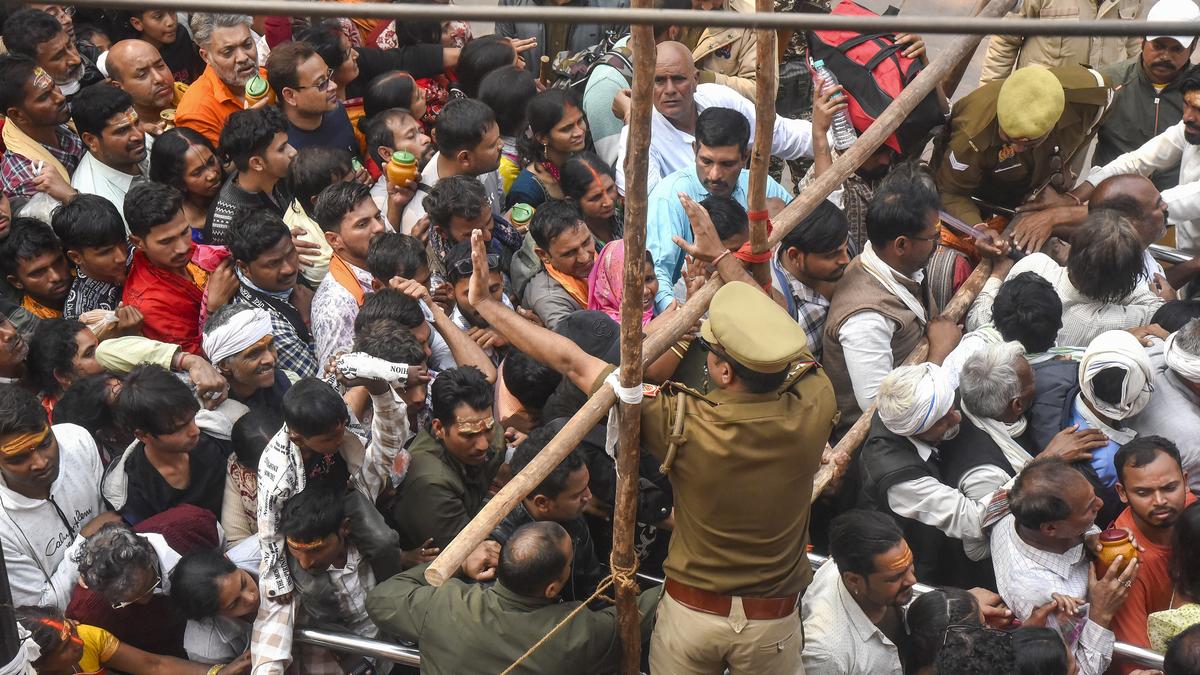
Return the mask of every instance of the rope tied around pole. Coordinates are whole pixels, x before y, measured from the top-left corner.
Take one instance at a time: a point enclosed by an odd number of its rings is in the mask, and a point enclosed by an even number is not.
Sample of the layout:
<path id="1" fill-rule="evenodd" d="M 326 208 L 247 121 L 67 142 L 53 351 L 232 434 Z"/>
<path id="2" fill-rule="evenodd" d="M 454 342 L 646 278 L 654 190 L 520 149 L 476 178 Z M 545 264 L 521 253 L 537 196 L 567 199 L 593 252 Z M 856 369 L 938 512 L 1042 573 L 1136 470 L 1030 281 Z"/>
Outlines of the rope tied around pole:
<path id="1" fill-rule="evenodd" d="M 597 599 L 603 599 L 611 604 L 616 605 L 615 599 L 603 593 L 611 586 L 619 589 L 623 589 L 636 594 L 640 591 L 636 578 L 639 562 L 635 555 L 632 566 L 623 567 L 618 564 L 613 553 L 609 553 L 610 574 L 599 583 L 594 593 L 566 616 L 506 669 L 500 675 L 510 675 L 565 626 L 583 611 L 587 610 L 589 605 Z"/>

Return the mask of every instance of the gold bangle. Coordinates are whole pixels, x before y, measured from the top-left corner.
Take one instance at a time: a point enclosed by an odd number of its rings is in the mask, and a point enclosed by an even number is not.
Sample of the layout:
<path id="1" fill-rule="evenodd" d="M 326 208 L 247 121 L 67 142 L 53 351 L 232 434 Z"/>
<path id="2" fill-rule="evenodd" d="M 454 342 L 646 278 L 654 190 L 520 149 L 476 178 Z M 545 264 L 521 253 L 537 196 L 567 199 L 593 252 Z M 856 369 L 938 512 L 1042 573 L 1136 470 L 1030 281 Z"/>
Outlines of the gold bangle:
<path id="1" fill-rule="evenodd" d="M 227 664 L 218 664 L 213 666 L 208 670 L 206 675 L 217 675 Z"/>

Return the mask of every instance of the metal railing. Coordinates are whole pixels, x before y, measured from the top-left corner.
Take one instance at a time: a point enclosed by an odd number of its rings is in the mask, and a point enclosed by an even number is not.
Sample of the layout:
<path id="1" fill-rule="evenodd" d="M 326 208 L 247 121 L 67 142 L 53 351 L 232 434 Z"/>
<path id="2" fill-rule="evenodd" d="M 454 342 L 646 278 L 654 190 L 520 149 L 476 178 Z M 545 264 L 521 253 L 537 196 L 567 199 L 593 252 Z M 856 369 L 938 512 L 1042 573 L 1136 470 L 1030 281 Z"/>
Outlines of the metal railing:
<path id="1" fill-rule="evenodd" d="M 1057 20 L 908 15 L 871 17 L 794 13 L 757 13 L 751 12 L 535 6 L 519 7 L 431 4 L 391 4 L 382 2 L 336 3 L 307 0 L 256 0 L 251 6 L 243 0 L 154 0 L 154 8 L 176 11 L 202 11 L 243 14 L 251 10 L 257 15 L 369 18 L 388 18 L 398 20 L 448 20 L 612 24 L 830 30 L 851 30 L 864 33 L 899 33 L 1045 36 L 1101 36 L 1198 35 L 1200 28 L 1195 23 L 1103 20 Z M 73 0 L 73 6 L 109 9 L 137 9 L 145 6 L 145 0 Z"/>
<path id="2" fill-rule="evenodd" d="M 1168 262 L 1174 264 L 1188 262 L 1193 259 L 1194 255 L 1173 248 L 1158 244 L 1151 244 L 1149 250 L 1152 256 L 1160 262 Z"/>
<path id="3" fill-rule="evenodd" d="M 400 664 L 417 667 L 421 666 L 421 657 L 418 649 L 392 643 L 340 633 L 311 629 L 297 629 L 296 638 L 299 642 L 363 656 L 387 660 Z M 1126 662 L 1158 669 L 1163 668 L 1163 657 L 1153 651 L 1125 643 L 1117 642 L 1114 646 L 1114 656 Z M 809 559 L 814 568 L 820 568 L 829 558 L 817 554 L 808 553 Z M 663 579 L 642 573 L 638 573 L 638 577 L 644 581 L 659 585 L 663 584 Z M 918 583 L 913 588 L 914 594 L 919 595 L 936 589 L 930 586 Z"/>

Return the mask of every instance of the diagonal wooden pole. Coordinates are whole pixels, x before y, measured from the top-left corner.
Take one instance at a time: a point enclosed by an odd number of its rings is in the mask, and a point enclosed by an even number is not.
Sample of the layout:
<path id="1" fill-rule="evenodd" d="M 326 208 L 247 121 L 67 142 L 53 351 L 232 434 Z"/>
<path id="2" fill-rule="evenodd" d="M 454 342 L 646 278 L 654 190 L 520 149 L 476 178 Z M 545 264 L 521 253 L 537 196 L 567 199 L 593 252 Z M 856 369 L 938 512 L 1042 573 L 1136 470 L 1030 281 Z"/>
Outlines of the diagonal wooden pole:
<path id="1" fill-rule="evenodd" d="M 426 579 L 434 586 L 457 574 L 463 561 L 521 499 L 540 483 L 605 415 L 617 399 L 611 389 L 605 386 L 592 395 L 583 407 L 525 469 L 510 480 L 441 553 L 426 571 Z M 915 106 L 929 94 L 963 55 L 976 47 L 981 36 L 959 38 L 902 92 L 847 153 L 835 160 L 831 168 L 774 218 L 775 229 L 768 239 L 768 246 L 775 245 L 853 172 L 899 125 Z M 643 347 L 643 363 L 657 359 L 687 331 L 703 314 L 721 282 L 714 277 L 658 330 L 647 338 Z M 1012 0 L 990 0 L 980 17 L 998 17 L 1005 12 Z"/>
<path id="2" fill-rule="evenodd" d="M 635 26 L 631 28 L 634 74 L 626 163 L 624 168 L 626 179 L 624 242 L 625 253 L 621 307 L 621 360 L 619 378 L 622 388 L 641 387 L 643 373 L 642 354 L 643 277 L 646 235 L 648 169 L 651 117 L 656 56 L 653 28 L 649 26 Z M 634 546 L 640 460 L 640 404 L 620 403 L 616 498 L 614 506 L 613 539 L 610 566 L 616 593 L 619 632 L 622 644 L 620 672 L 624 675 L 636 675 L 640 672 L 641 636 L 637 598 L 638 586 L 636 580 L 637 559 Z M 633 8 L 651 7 L 650 0 L 634 0 Z"/>

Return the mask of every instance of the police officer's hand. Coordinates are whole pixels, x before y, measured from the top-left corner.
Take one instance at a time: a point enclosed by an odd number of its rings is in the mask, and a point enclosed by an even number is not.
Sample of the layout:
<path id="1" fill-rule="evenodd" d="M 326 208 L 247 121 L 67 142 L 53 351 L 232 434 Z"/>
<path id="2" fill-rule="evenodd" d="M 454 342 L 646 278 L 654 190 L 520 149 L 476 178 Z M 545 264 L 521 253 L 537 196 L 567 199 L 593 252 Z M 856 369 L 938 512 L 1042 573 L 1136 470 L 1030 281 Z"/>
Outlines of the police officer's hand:
<path id="1" fill-rule="evenodd" d="M 1072 193 L 1061 193 L 1048 185 L 1034 198 L 1016 207 L 1016 213 L 1024 213 L 1044 210 L 1051 208 L 1067 206 L 1076 206 L 1080 204 Z"/>
<path id="2" fill-rule="evenodd" d="M 472 254 L 472 264 L 473 268 L 468 287 L 468 301 L 473 307 L 477 308 L 481 305 L 493 300 L 490 292 L 486 244 L 485 246 L 482 230 L 476 229 L 471 233 Z"/>
<path id="3" fill-rule="evenodd" d="M 692 227 L 694 241 L 690 243 L 678 236 L 673 236 L 673 242 L 687 254 L 706 263 L 711 263 L 719 256 L 727 250 L 722 244 L 711 218 L 706 210 L 684 193 L 680 192 L 678 196 Z"/>
<path id="4" fill-rule="evenodd" d="M 1053 234 L 1055 226 L 1069 221 L 1066 214 L 1061 208 L 1051 208 L 1032 212 L 1024 212 L 1013 220 L 1013 244 L 1020 250 L 1028 254 L 1040 251 Z"/>

